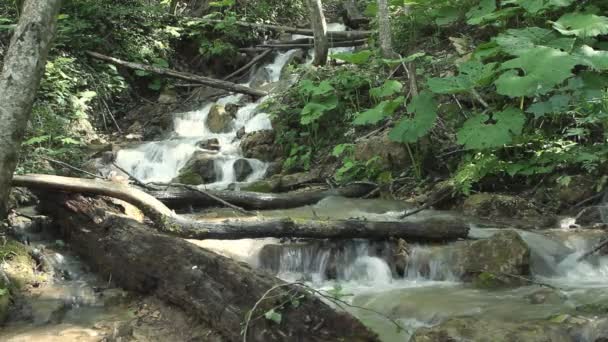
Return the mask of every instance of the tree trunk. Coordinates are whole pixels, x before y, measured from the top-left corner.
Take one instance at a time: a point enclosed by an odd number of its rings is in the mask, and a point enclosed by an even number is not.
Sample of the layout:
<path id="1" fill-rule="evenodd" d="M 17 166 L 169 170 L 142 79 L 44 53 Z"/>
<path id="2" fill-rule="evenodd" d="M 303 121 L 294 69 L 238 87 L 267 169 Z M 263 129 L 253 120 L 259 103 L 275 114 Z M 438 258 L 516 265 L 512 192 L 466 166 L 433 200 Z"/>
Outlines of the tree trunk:
<path id="1" fill-rule="evenodd" d="M 311 21 L 311 26 L 314 37 L 314 55 L 313 64 L 317 66 L 321 66 L 327 63 L 328 52 L 329 46 L 328 42 L 326 21 L 323 12 L 323 8 L 321 0 L 308 0 L 308 6 L 310 11 Z"/>
<path id="2" fill-rule="evenodd" d="M 61 0 L 27 0 L 25 4 L 4 60 L 4 64 L 0 79 L 0 221 L 6 217 L 8 197 L 13 173 L 16 167 L 20 148 L 35 97 L 46 62 L 47 56 L 56 27 L 57 15 L 59 11 Z"/>
<path id="3" fill-rule="evenodd" d="M 379 40 L 381 53 L 384 58 L 393 58 L 396 56 L 394 51 L 392 47 L 392 37 L 390 23 L 390 14 L 388 4 L 388 0 L 378 0 L 378 14 L 379 36 Z"/>
<path id="4" fill-rule="evenodd" d="M 289 219 L 265 219 L 251 218 L 217 221 L 197 221 L 177 215 L 155 198 L 141 191 L 122 184 L 96 180 L 82 179 L 48 175 L 15 176 L 13 185 L 48 191 L 62 191 L 103 195 L 121 199 L 136 206 L 148 217 L 154 221 L 159 231 L 184 238 L 197 239 L 238 239 L 268 237 L 285 237 L 330 239 L 351 238 L 385 239 L 392 237 L 403 238 L 409 241 L 445 241 L 466 238 L 469 230 L 468 225 L 458 221 L 433 220 L 418 222 L 393 221 L 379 222 L 360 220 L 340 220 L 328 221 L 320 220 L 296 221 Z"/>
<path id="5" fill-rule="evenodd" d="M 302 191 L 290 193 L 280 193 L 276 194 L 260 193 L 244 191 L 216 191 L 206 190 L 206 192 L 218 197 L 227 202 L 245 209 L 252 210 L 261 210 L 284 209 L 294 208 L 314 204 L 327 197 L 334 196 L 338 196 L 350 198 L 355 198 L 362 197 L 370 193 L 375 187 L 368 184 L 354 183 L 356 184 L 349 185 L 335 189 L 325 190 Z M 162 202 L 170 208 L 175 209 L 194 207 L 206 207 L 217 206 L 217 201 L 198 192 L 182 188 L 170 187 L 166 189 L 154 191 L 146 189 L 145 191 Z"/>
<path id="6" fill-rule="evenodd" d="M 274 277 L 256 271 L 247 266 L 180 239 L 155 233 L 147 227 L 133 220 L 118 216 L 103 200 L 87 198 L 74 194 L 48 194 L 46 198 L 43 194 L 40 209 L 45 213 L 54 217 L 64 236 L 74 250 L 100 273 L 126 289 L 154 295 L 161 299 L 182 309 L 187 313 L 208 325 L 227 341 L 359 341 L 378 341 L 378 337 L 347 313 L 335 311 L 319 299 L 297 286 L 289 285 Z M 281 323 L 264 318 L 264 314 L 273 308 L 281 314 Z M 257 309 L 252 314 L 245 338 L 241 335 L 248 312 L 257 304 Z M 297 307 L 290 299 L 302 296 Z M 265 295 L 273 299 L 261 300 Z"/>
<path id="7" fill-rule="evenodd" d="M 160 75 L 172 77 L 188 81 L 196 82 L 213 88 L 221 89 L 244 94 L 260 97 L 267 95 L 267 93 L 263 91 L 254 89 L 249 87 L 234 83 L 225 81 L 178 71 L 170 69 L 143 64 L 125 61 L 109 56 L 104 55 L 91 51 L 87 51 L 87 54 L 94 58 L 132 69 L 148 71 Z"/>

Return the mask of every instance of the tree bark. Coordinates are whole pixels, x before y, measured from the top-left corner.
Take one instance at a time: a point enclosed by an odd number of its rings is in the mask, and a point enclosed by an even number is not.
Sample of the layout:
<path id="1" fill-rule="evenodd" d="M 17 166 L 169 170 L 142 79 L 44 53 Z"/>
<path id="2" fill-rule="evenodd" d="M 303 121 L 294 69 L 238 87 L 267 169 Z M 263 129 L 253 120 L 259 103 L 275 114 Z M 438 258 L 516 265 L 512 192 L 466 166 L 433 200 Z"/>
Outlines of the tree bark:
<path id="1" fill-rule="evenodd" d="M 4 59 L 3 68 L 0 78 L 0 221 L 6 217 L 8 196 L 13 173 L 16 167 L 20 148 L 31 113 L 32 107 L 45 65 L 50 45 L 56 29 L 57 15 L 59 11 L 61 0 L 28 0 L 24 5 L 20 18 L 11 40 L 10 46 Z"/>
<path id="2" fill-rule="evenodd" d="M 329 47 L 327 33 L 327 26 L 323 12 L 323 8 L 321 0 L 308 0 L 308 6 L 310 11 L 311 21 L 311 26 L 314 38 L 314 52 L 313 65 L 320 66 L 325 65 L 327 61 Z"/>
<path id="3" fill-rule="evenodd" d="M 244 27 L 255 29 L 264 29 L 273 31 L 312 36 L 314 35 L 314 30 L 283 26 L 264 24 L 253 23 L 238 21 L 234 24 Z M 350 39 L 361 39 L 368 38 L 372 33 L 372 31 L 327 31 L 327 35 L 331 40 Z M 223 20 L 212 19 L 208 19 L 197 19 L 201 21 L 212 23 L 221 23 Z"/>
<path id="4" fill-rule="evenodd" d="M 381 53 L 384 58 L 395 58 L 396 55 L 393 49 L 392 44 L 392 37 L 390 23 L 390 15 L 388 3 L 388 0 L 378 0 L 378 14 L 379 36 L 379 40 Z"/>
<path id="5" fill-rule="evenodd" d="M 110 278 L 120 286 L 127 289 L 153 295 L 181 308 L 187 313 L 205 323 L 228 341 L 244 341 L 241 331 L 249 311 L 260 301 L 248 326 L 246 341 L 378 341 L 378 337 L 347 313 L 335 311 L 315 296 L 294 285 L 288 285 L 275 277 L 253 270 L 248 266 L 199 247 L 183 240 L 155 233 L 146 226 L 116 214 L 103 200 L 87 198 L 73 194 L 48 194 L 42 197 L 41 208 L 42 212 L 54 217 L 70 246 L 101 274 Z M 264 313 L 273 308 L 281 314 L 281 323 L 276 323 L 263 317 Z M 302 295 L 298 307 L 291 305 L 290 298 Z M 273 288 L 270 299 L 261 301 L 262 297 Z"/>
<path id="6" fill-rule="evenodd" d="M 255 89 L 234 83 L 178 71 L 170 69 L 143 64 L 125 61 L 109 56 L 104 55 L 91 51 L 87 51 L 87 54 L 94 58 L 114 64 L 132 69 L 148 71 L 160 75 L 167 76 L 198 83 L 214 88 L 222 89 L 228 91 L 250 95 L 257 97 L 262 97 L 267 95 L 267 92 Z"/>
<path id="7" fill-rule="evenodd" d="M 468 226 L 462 222 L 452 220 L 448 221 L 431 220 L 420 222 L 403 222 L 399 221 L 379 222 L 360 220 L 345 220 L 325 221 L 319 220 L 297 221 L 289 219 L 239 219 L 219 221 L 196 221 L 177 215 L 159 201 L 150 195 L 126 185 L 104 181 L 45 175 L 15 176 L 13 185 L 54 192 L 63 191 L 94 194 L 118 198 L 136 206 L 148 217 L 154 221 L 159 231 L 184 238 L 197 239 L 238 239 L 268 237 L 285 237 L 330 239 L 353 238 L 384 239 L 392 237 L 403 238 L 409 241 L 445 241 L 466 238 L 469 230 Z"/>
<path id="8" fill-rule="evenodd" d="M 274 193 L 262 193 L 243 191 L 216 191 L 206 190 L 206 192 L 218 197 L 227 202 L 249 210 L 261 210 L 286 209 L 299 207 L 314 204 L 327 197 L 334 196 L 338 196 L 350 198 L 355 198 L 362 197 L 370 193 L 376 187 L 366 184 L 362 184 L 357 183 L 335 189 L 273 194 Z M 217 202 L 212 199 L 197 192 L 182 188 L 177 188 L 171 187 L 166 189 L 154 191 L 146 189 L 145 191 L 172 209 L 177 209 L 191 207 L 206 207 L 215 206 Z"/>

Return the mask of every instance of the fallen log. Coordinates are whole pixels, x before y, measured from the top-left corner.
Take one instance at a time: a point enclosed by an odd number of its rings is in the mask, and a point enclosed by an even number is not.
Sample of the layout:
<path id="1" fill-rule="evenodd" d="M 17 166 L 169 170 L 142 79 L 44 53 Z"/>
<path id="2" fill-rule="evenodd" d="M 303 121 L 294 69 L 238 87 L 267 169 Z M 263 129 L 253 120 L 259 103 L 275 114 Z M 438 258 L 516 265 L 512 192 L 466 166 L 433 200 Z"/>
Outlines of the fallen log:
<path id="1" fill-rule="evenodd" d="M 42 192 L 40 207 L 42 212 L 54 218 L 71 247 L 103 276 L 109 277 L 118 285 L 126 289 L 152 295 L 178 307 L 210 327 L 227 341 L 378 341 L 378 337 L 347 313 L 335 311 L 315 296 L 294 285 L 289 285 L 274 277 L 180 239 L 153 232 L 146 226 L 118 214 L 104 200 L 85 197 L 81 195 Z M 264 318 L 264 314 L 273 309 L 281 314 L 280 323 Z M 248 316 L 253 318 L 248 322 L 247 336 L 241 336 L 242 326 Z M 272 299 L 260 300 L 273 288 Z M 291 305 L 294 298 L 300 299 L 298 305 Z M 249 311 L 255 306 L 256 310 L 249 316 Z"/>
<path id="2" fill-rule="evenodd" d="M 314 204 L 325 198 L 332 196 L 338 196 L 350 198 L 357 198 L 362 197 L 374 190 L 375 186 L 368 184 L 357 183 L 334 189 L 287 193 L 263 193 L 243 191 L 216 191 L 206 190 L 206 192 L 234 205 L 250 210 L 289 209 Z M 213 206 L 217 203 L 214 199 L 197 192 L 184 188 L 177 188 L 173 187 L 162 190 L 144 190 L 149 194 L 158 199 L 170 208 L 175 209 L 191 207 L 208 207 Z"/>
<path id="3" fill-rule="evenodd" d="M 402 238 L 408 241 L 445 241 L 468 237 L 469 226 L 458 221 L 432 220 L 420 222 L 402 222 L 398 221 L 380 222 L 360 220 L 323 220 L 296 221 L 289 219 L 239 219 L 219 221 L 196 221 L 176 214 L 154 197 L 144 192 L 126 185 L 112 182 L 47 175 L 26 175 L 13 177 L 13 185 L 43 190 L 84 193 L 108 196 L 120 199 L 136 206 L 148 217 L 153 220 L 158 230 L 167 234 L 189 239 L 238 239 L 268 237 L 285 237 L 331 239 L 341 239 L 364 238 L 371 239 Z"/>
<path id="4" fill-rule="evenodd" d="M 307 29 L 275 25 L 254 23 L 241 21 L 237 21 L 233 24 L 243 27 L 258 29 L 263 29 L 278 32 L 282 32 L 296 34 L 313 36 L 313 32 L 311 29 Z M 369 37 L 374 31 L 327 31 L 327 35 L 329 39 L 335 38 L 339 39 L 342 38 L 357 39 Z M 196 19 L 202 22 L 215 23 L 223 23 L 223 21 L 218 19 Z"/>
<path id="5" fill-rule="evenodd" d="M 161 67 L 125 61 L 91 51 L 85 52 L 91 57 L 131 69 L 142 70 L 161 75 L 198 83 L 214 88 L 222 89 L 228 91 L 250 95 L 257 97 L 262 97 L 267 95 L 266 92 L 238 84 L 226 81 L 192 74 Z"/>
<path id="6" fill-rule="evenodd" d="M 255 46 L 258 48 L 271 49 L 286 50 L 300 48 L 309 49 L 314 47 L 314 44 L 306 43 L 281 44 L 274 44 L 262 44 Z M 359 46 L 367 44 L 369 42 L 365 39 L 358 40 L 340 41 L 333 42 L 329 42 L 329 48 L 342 47 L 348 47 Z"/>

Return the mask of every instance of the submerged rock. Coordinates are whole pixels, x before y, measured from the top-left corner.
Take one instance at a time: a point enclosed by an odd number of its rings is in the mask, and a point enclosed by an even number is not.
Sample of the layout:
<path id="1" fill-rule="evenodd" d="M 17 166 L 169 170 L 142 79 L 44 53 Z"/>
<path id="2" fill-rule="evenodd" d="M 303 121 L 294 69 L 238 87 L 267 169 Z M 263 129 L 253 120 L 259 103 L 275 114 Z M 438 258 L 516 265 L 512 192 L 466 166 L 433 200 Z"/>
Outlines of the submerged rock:
<path id="1" fill-rule="evenodd" d="M 206 125 L 209 130 L 213 133 L 225 133 L 230 131 L 233 118 L 223 105 L 214 104 L 211 108 L 208 114 L 206 121 Z"/>
<path id="2" fill-rule="evenodd" d="M 412 339 L 412 342 L 446 342 L 465 341 L 488 342 L 511 342 L 515 341 L 536 342 L 574 342 L 574 340 L 569 334 L 567 328 L 562 325 L 544 321 L 515 323 L 502 321 L 480 320 L 477 318 L 453 318 L 436 326 L 417 330 Z"/>
<path id="3" fill-rule="evenodd" d="M 219 151 L 220 149 L 220 144 L 218 139 L 217 138 L 213 138 L 211 139 L 202 140 L 198 142 L 197 142 L 196 146 L 199 148 L 207 150 L 215 151 Z"/>
<path id="4" fill-rule="evenodd" d="M 249 162 L 245 159 L 241 158 L 241 159 L 236 160 L 233 166 L 233 167 L 235 174 L 236 180 L 239 182 L 245 181 L 253 172 L 253 169 Z"/>
<path id="5" fill-rule="evenodd" d="M 549 288 L 543 288 L 525 296 L 525 299 L 531 304 L 549 304 L 547 303 L 555 304 L 562 303 L 566 299 L 558 290 Z"/>
<path id="6" fill-rule="evenodd" d="M 203 152 L 196 152 L 192 157 L 180 171 L 178 177 L 176 177 L 175 181 L 181 183 L 195 185 L 210 183 L 214 182 L 217 177 L 217 172 L 215 167 L 215 163 L 210 154 Z"/>
<path id="7" fill-rule="evenodd" d="M 282 150 L 280 146 L 275 143 L 275 133 L 271 130 L 262 130 L 246 134 L 243 138 L 240 147 L 243 152 L 243 155 L 247 158 L 252 158 L 267 162 L 273 161 L 282 155 Z"/>

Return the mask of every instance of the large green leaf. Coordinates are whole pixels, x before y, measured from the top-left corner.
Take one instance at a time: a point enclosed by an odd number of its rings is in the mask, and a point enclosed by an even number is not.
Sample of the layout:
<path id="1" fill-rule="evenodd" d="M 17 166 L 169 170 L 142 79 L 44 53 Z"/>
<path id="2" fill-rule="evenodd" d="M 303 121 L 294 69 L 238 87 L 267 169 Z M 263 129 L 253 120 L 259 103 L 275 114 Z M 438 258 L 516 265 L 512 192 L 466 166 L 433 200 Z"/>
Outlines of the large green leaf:
<path id="1" fill-rule="evenodd" d="M 336 53 L 331 55 L 331 57 L 337 59 L 345 61 L 349 63 L 360 65 L 358 64 L 364 64 L 368 62 L 373 53 L 371 50 L 362 50 L 355 53 L 346 52 L 342 53 Z"/>
<path id="2" fill-rule="evenodd" d="M 596 50 L 589 46 L 584 45 L 576 51 L 575 55 L 579 60 L 581 64 L 588 66 L 594 69 L 599 71 L 608 70 L 608 51 Z"/>
<path id="3" fill-rule="evenodd" d="M 376 98 L 382 98 L 391 96 L 398 93 L 402 90 L 403 86 L 399 81 L 393 80 L 387 80 L 382 86 L 373 88 L 369 90 L 370 95 Z"/>
<path id="4" fill-rule="evenodd" d="M 458 142 L 469 149 L 478 149 L 478 150 L 490 148 L 500 147 L 511 142 L 514 136 L 521 134 L 525 121 L 525 116 L 519 109 L 513 108 L 509 108 L 493 114 L 491 122 L 489 116 L 484 114 L 477 115 L 467 120 L 457 134 Z"/>
<path id="5" fill-rule="evenodd" d="M 553 26 L 556 30 L 565 35 L 574 35 L 581 38 L 594 37 L 599 35 L 608 34 L 608 17 L 595 15 L 596 14 L 588 14 L 577 12 L 564 14 L 560 19 L 553 23 Z"/>
<path id="6" fill-rule="evenodd" d="M 429 89 L 435 93 L 444 94 L 452 94 L 470 91 L 472 89 L 479 86 L 486 86 L 492 79 L 495 73 L 496 63 L 492 63 L 484 64 L 477 60 L 473 60 L 464 63 L 459 66 L 459 76 L 436 78 L 429 78 L 427 82 Z"/>
<path id="7" fill-rule="evenodd" d="M 382 120 L 387 116 L 392 115 L 399 106 L 405 101 L 405 97 L 401 96 L 396 99 L 392 100 L 386 100 L 381 102 L 373 108 L 358 114 L 352 124 L 361 125 L 374 124 Z"/>
<path id="8" fill-rule="evenodd" d="M 316 121 L 321 118 L 324 113 L 337 107 L 338 101 L 337 95 L 333 94 L 325 99 L 315 99 L 315 101 L 310 102 L 306 104 L 301 113 L 300 123 L 303 125 L 308 125 Z"/>
<path id="9" fill-rule="evenodd" d="M 555 85 L 559 84 L 568 78 L 572 76 L 572 68 L 578 64 L 576 58 L 565 52 L 552 48 L 539 46 L 520 54 L 519 57 L 509 60 L 502 64 L 501 69 L 507 71 L 500 76 L 495 82 L 496 87 L 499 94 L 512 97 L 529 96 L 533 96 L 549 92 Z M 521 71 L 524 75 L 519 75 Z"/>
<path id="10" fill-rule="evenodd" d="M 437 109 L 438 105 L 431 92 L 427 91 L 423 91 L 418 96 L 414 97 L 408 107 L 408 112 L 416 115 L 412 118 L 407 118 L 401 119 L 389 134 L 389 138 L 394 141 L 401 142 L 414 142 L 428 133 L 433 126 L 437 116 Z"/>
<path id="11" fill-rule="evenodd" d="M 525 9 L 529 14 L 535 14 L 539 12 L 557 8 L 558 7 L 563 7 L 568 6 L 574 2 L 574 0 L 510 0 L 504 1 L 501 2 L 504 4 L 515 4 Z"/>
<path id="12" fill-rule="evenodd" d="M 572 98 L 570 95 L 558 94 L 553 96 L 546 101 L 541 102 L 537 102 L 529 106 L 526 111 L 535 115 L 535 119 L 541 117 L 547 114 L 555 113 L 559 114 L 564 112 L 568 109 L 570 102 Z"/>
<path id="13" fill-rule="evenodd" d="M 496 9 L 496 0 L 481 0 L 480 3 L 474 6 L 466 13 L 467 23 L 472 25 L 476 25 L 484 22 L 485 18 L 491 15 Z"/>

